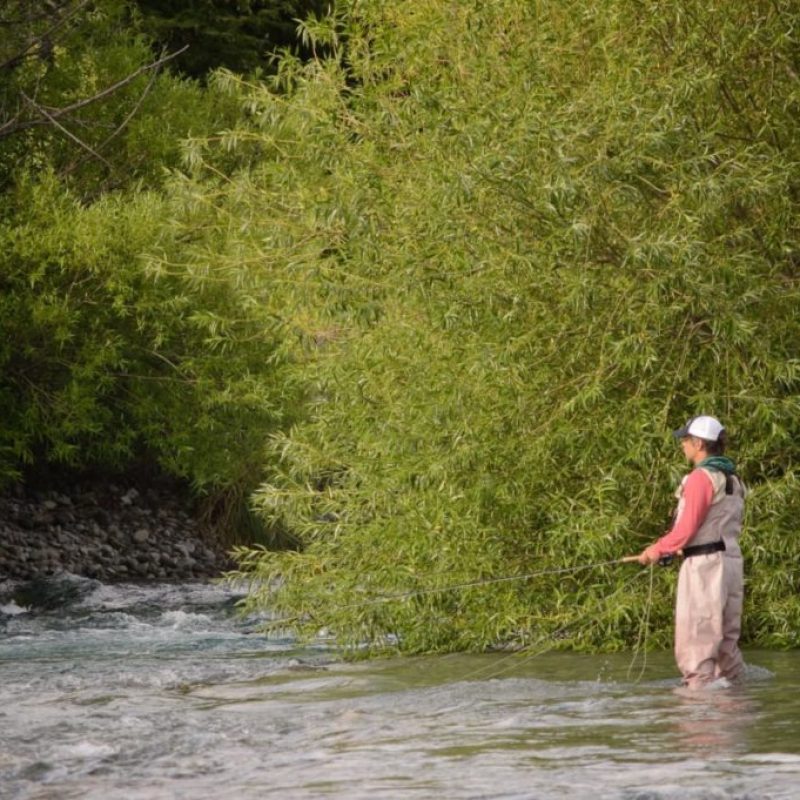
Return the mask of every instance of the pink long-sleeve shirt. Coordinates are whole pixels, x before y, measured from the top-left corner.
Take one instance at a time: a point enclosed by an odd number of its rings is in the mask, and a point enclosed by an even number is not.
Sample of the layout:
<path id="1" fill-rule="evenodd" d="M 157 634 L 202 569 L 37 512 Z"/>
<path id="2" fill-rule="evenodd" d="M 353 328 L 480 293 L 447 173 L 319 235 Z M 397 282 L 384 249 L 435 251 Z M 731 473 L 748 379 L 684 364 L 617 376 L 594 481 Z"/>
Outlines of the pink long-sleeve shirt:
<path id="1" fill-rule="evenodd" d="M 707 514 L 712 502 L 714 490 L 712 482 L 707 473 L 701 469 L 695 469 L 689 474 L 684 483 L 682 499 L 679 507 L 678 515 L 671 529 L 663 536 L 657 540 L 653 546 L 659 557 L 666 554 L 674 553 L 683 548 L 699 529 Z"/>

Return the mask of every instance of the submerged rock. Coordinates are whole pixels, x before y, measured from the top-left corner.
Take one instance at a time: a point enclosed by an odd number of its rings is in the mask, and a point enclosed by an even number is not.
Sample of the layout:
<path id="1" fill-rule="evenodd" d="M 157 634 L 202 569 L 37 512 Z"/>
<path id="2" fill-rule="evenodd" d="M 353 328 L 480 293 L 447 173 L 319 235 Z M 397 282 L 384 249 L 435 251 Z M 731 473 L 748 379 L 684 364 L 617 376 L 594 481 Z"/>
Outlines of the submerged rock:
<path id="1" fill-rule="evenodd" d="M 16 586 L 12 599 L 18 606 L 40 610 L 52 610 L 64 608 L 77 602 L 90 593 L 99 585 L 98 581 L 71 575 L 61 575 L 50 577 L 39 577 Z"/>

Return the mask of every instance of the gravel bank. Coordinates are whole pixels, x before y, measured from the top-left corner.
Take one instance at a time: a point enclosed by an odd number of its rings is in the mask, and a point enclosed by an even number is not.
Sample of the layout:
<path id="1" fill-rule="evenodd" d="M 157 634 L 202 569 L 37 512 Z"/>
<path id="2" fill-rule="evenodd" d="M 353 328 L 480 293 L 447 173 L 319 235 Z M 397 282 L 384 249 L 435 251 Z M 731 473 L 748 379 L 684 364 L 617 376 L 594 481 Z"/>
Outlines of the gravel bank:
<path id="1" fill-rule="evenodd" d="M 166 487 L 135 488 L 110 482 L 104 485 L 78 486 L 66 491 L 46 491 L 26 492 L 21 486 L 0 497 L 0 579 L 30 579 L 65 572 L 106 582 L 121 581 L 188 580 L 216 576 L 233 566 L 223 547 L 206 536 L 184 500 Z"/>

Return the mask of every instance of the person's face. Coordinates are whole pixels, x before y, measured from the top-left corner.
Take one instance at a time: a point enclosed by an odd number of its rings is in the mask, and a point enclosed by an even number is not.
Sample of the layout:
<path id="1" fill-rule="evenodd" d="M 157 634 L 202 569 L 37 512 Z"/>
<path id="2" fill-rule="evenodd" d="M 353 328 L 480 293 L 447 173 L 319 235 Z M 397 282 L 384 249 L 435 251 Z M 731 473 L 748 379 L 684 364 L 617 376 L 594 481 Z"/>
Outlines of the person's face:
<path id="1" fill-rule="evenodd" d="M 701 459 L 704 452 L 701 441 L 695 437 L 688 436 L 681 439 L 681 444 L 683 452 L 687 460 L 692 463 L 696 463 L 699 457 Z"/>

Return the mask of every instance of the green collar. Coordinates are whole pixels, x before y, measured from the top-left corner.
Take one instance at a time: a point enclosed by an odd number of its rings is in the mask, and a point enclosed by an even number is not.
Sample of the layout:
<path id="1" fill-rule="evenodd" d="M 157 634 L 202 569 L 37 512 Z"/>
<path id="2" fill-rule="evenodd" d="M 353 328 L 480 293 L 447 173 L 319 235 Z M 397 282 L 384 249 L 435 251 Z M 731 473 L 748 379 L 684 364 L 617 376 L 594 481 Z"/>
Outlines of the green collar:
<path id="1" fill-rule="evenodd" d="M 699 468 L 703 468 L 716 471 L 720 471 L 729 474 L 734 474 L 736 470 L 736 465 L 730 458 L 723 456 L 712 456 L 706 458 L 696 465 Z"/>

